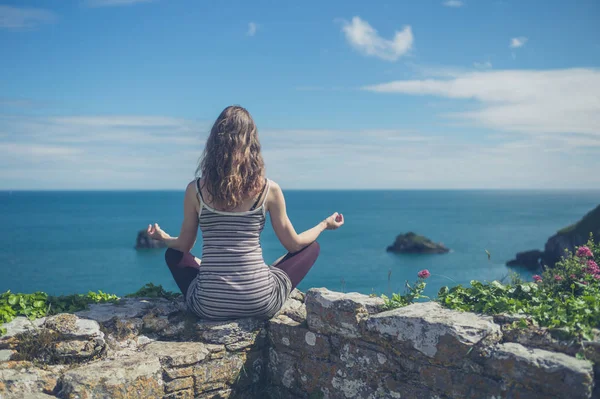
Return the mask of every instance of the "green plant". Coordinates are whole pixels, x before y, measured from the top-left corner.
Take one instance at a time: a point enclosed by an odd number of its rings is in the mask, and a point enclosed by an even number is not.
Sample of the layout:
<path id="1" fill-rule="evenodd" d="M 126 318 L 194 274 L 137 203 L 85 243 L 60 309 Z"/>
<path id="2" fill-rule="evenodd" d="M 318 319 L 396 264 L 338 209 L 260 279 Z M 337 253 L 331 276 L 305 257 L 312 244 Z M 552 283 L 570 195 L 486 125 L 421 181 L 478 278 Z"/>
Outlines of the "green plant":
<path id="1" fill-rule="evenodd" d="M 164 290 L 163 285 L 154 285 L 153 283 L 149 283 L 140 288 L 137 292 L 124 296 L 129 298 L 132 297 L 157 298 L 163 298 L 172 300 L 181 296 L 181 293 L 177 293 L 169 291 Z"/>
<path id="2" fill-rule="evenodd" d="M 421 295 L 427 285 L 424 280 L 430 276 L 429 270 L 423 270 L 418 273 L 418 281 L 411 286 L 407 280 L 405 284 L 406 292 L 403 296 L 394 292 L 390 297 L 381 294 L 381 297 L 384 301 L 384 309 L 389 310 L 413 304 L 416 299 L 425 298 L 429 299 L 427 296 Z M 388 283 L 391 274 L 391 270 L 388 274 Z"/>
<path id="3" fill-rule="evenodd" d="M 543 272 L 541 276 L 534 276 L 534 282 L 523 282 L 519 276 L 513 276 L 511 284 L 503 284 L 497 281 L 485 284 L 477 281 L 471 281 L 471 287 L 456 286 L 451 288 L 443 287 L 439 290 L 437 299 L 443 306 L 453 309 L 489 314 L 507 313 L 529 315 L 536 325 L 543 327 L 559 327 L 572 336 L 578 336 L 587 339 L 592 339 L 592 329 L 600 327 L 600 268 L 597 264 L 600 256 L 600 247 L 594 243 L 592 235 L 586 246 L 578 247 L 574 253 L 569 253 L 554 267 Z"/>

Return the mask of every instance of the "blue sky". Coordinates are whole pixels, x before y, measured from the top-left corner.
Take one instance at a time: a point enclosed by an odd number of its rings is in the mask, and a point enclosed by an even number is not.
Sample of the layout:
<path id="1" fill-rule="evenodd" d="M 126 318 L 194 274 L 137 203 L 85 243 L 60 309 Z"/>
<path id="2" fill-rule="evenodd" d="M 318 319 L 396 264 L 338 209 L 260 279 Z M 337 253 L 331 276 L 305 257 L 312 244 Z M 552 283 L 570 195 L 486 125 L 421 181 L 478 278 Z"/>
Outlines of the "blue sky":
<path id="1" fill-rule="evenodd" d="M 286 188 L 600 188 L 600 4 L 597 0 L 559 1 L 474 0 L 332 1 L 321 2 L 148 0 L 0 0 L 0 189 L 182 189 L 191 180 L 210 125 L 225 106 L 236 103 L 247 107 L 257 122 L 269 176 Z"/>

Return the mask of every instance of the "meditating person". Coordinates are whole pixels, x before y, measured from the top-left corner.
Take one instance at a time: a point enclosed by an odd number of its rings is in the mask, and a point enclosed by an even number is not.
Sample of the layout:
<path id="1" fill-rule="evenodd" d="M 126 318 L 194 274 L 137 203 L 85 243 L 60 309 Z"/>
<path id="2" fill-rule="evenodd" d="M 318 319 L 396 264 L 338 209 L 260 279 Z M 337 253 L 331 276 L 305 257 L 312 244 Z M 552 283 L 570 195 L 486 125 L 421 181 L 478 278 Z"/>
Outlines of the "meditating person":
<path id="1" fill-rule="evenodd" d="M 335 230 L 344 224 L 343 214 L 334 213 L 309 230 L 297 234 L 287 214 L 284 196 L 279 185 L 265 177 L 265 168 L 256 126 L 249 112 L 240 106 L 229 106 L 219 115 L 210 132 L 197 172 L 198 178 L 188 184 L 184 201 L 184 218 L 179 236 L 172 237 L 155 224 L 148 226 L 148 233 L 152 238 L 164 241 L 168 247 L 165 254 L 165 260 L 190 310 L 201 318 L 220 320 L 248 317 L 271 317 L 280 310 L 291 292 L 306 275 L 317 259 L 320 249 L 317 239 L 324 230 Z M 267 212 L 277 237 L 288 253 L 269 266 L 265 263 L 259 238 L 265 225 Z M 199 226 L 203 240 L 201 260 L 190 253 L 196 241 Z"/>

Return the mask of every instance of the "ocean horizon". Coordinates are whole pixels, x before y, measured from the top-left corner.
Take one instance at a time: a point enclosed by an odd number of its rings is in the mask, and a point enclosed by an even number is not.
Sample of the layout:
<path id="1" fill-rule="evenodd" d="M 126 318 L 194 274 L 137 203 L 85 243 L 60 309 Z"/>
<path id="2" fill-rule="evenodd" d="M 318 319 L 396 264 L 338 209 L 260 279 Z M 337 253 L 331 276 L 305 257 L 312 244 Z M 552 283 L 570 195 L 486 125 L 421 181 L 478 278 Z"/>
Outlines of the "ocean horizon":
<path id="1" fill-rule="evenodd" d="M 490 280 L 507 278 L 511 272 L 517 272 L 527 279 L 533 274 L 527 270 L 506 267 L 505 263 L 521 251 L 543 247 L 546 240 L 558 230 L 577 221 L 600 203 L 600 190 L 534 189 L 342 189 L 332 190 L 284 189 L 289 216 L 298 232 L 308 229 L 336 210 L 346 215 L 346 224 L 338 231 L 326 231 L 320 236 L 321 256 L 299 288 L 324 287 L 339 291 L 384 294 L 403 291 L 405 281 L 415 281 L 418 270 L 427 269 L 432 273 L 425 294 L 434 297 L 441 286 L 459 284 L 468 285 L 470 280 Z M 0 253 L 0 291 L 29 292 L 40 290 L 56 295 L 97 290 L 123 295 L 135 291 L 148 281 L 171 290 L 177 289 L 163 261 L 164 250 L 134 250 L 137 232 L 156 221 L 172 236 L 178 235 L 182 217 L 183 190 L 160 190 L 0 190 L 0 208 L 4 221 L 0 239 L 4 248 Z M 409 231 L 424 235 L 436 242 L 442 242 L 451 249 L 451 253 L 439 255 L 399 255 L 386 252 L 386 247 L 392 243 L 397 235 Z M 265 262 L 271 263 L 285 252 L 268 222 L 261 240 Z M 201 258 L 201 233 L 192 252 Z M 491 253 L 491 260 L 487 258 L 486 249 Z"/>

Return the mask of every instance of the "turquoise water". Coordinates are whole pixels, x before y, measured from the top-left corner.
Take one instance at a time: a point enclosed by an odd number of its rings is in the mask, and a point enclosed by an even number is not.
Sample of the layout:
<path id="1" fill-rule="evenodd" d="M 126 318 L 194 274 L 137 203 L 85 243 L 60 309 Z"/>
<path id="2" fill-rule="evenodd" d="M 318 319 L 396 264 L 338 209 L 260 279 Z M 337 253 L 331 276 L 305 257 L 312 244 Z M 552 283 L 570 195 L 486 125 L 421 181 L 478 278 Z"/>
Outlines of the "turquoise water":
<path id="1" fill-rule="evenodd" d="M 471 279 L 486 280 L 500 279 L 512 271 L 504 264 L 519 251 L 543 247 L 546 239 L 560 228 L 575 222 L 600 202 L 600 191 L 576 192 L 572 191 L 285 191 L 289 215 L 298 232 L 311 227 L 335 210 L 345 214 L 346 223 L 340 230 L 324 232 L 320 238 L 321 256 L 299 288 L 325 287 L 335 290 L 387 293 L 389 288 L 402 291 L 405 280 L 414 281 L 417 271 L 426 268 L 432 273 L 425 294 L 434 296 L 442 285 L 467 284 Z M 116 192 L 0 192 L 1 229 L 0 234 L 0 291 L 27 292 L 38 290 L 56 294 L 101 290 L 121 295 L 135 291 L 148 281 L 176 291 L 176 287 L 163 261 L 164 250 L 135 251 L 134 247 L 137 231 L 156 221 L 170 234 L 178 235 L 182 216 L 183 192 Z M 441 255 L 397 255 L 385 252 L 385 248 L 394 241 L 396 234 L 413 230 L 451 248 L 452 253 Z M 266 261 L 271 263 L 284 252 L 268 223 L 261 240 Z M 201 238 L 193 251 L 197 257 L 201 255 Z M 491 261 L 487 260 L 486 249 L 491 253 Z M 388 286 L 388 271 L 392 279 Z"/>

